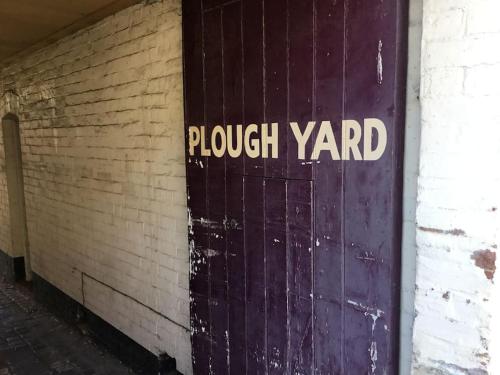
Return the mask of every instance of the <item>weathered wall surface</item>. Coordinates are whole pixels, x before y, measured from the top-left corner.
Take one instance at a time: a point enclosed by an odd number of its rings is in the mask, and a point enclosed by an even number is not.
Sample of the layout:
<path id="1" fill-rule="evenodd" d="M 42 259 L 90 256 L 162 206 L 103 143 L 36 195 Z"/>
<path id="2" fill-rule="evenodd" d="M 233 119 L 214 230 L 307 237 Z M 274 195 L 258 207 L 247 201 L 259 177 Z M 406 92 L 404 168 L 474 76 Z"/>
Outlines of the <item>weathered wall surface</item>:
<path id="1" fill-rule="evenodd" d="M 422 72 L 421 100 L 422 106 L 422 134 L 417 215 L 417 282 L 413 369 L 415 374 L 498 374 L 498 330 L 498 306 L 499 290 L 495 264 L 500 232 L 500 169 L 497 164 L 500 159 L 500 48 L 500 24 L 497 17 L 500 11 L 500 3 L 495 0 L 425 0 L 423 19 Z"/>
<path id="2" fill-rule="evenodd" d="M 1 91 L 15 90 L 19 97 L 28 230 L 34 271 L 153 352 L 165 352 L 176 358 L 179 371 L 191 373 L 191 356 L 189 326 L 188 263 L 182 92 L 181 28 L 181 0 L 163 0 L 150 5 L 139 5 L 129 8 L 53 45 L 16 62 L 1 72 Z M 0 249 L 9 245 L 3 160 L 1 156 L 0 164 Z"/>

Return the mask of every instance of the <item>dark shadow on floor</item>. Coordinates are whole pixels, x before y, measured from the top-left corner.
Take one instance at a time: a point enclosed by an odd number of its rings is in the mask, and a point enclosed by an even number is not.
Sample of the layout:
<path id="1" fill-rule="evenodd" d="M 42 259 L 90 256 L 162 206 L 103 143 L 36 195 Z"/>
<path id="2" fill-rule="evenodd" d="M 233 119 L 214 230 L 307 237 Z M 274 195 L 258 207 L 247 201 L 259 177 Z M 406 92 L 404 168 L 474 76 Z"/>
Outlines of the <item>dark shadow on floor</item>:
<path id="1" fill-rule="evenodd" d="M 116 375 L 133 374 L 135 373 L 110 354 L 97 345 L 88 337 L 75 327 L 71 326 L 57 318 L 35 301 L 29 288 L 29 284 L 12 284 L 0 278 L 0 375 L 53 375 L 57 374 L 68 375 Z"/>

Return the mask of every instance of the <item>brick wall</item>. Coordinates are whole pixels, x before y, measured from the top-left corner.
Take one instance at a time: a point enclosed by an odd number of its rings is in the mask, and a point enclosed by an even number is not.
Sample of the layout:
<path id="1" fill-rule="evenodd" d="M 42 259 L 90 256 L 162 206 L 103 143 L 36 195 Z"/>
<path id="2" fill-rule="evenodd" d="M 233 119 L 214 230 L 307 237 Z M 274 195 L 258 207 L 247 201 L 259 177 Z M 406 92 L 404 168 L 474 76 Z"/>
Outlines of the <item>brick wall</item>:
<path id="1" fill-rule="evenodd" d="M 180 0 L 164 0 L 148 5 L 138 5 L 127 9 L 29 56 L 21 58 L 1 72 L 0 85 L 1 91 L 14 90 L 19 96 L 19 102 L 28 230 L 34 271 L 102 317 L 154 353 L 165 352 L 176 358 L 179 370 L 187 374 L 191 372 L 189 323 L 188 260 L 182 93 L 181 30 Z M 0 161 L 0 248 L 9 246 L 4 169 L 2 155 Z"/>
<path id="2" fill-rule="evenodd" d="M 500 3 L 496 0 L 424 0 L 421 91 L 422 126 L 417 213 L 417 281 L 413 368 L 415 374 L 500 374 L 497 362 L 500 356 L 498 344 L 498 301 L 500 294 L 495 268 L 496 255 L 500 232 L 500 118 L 500 24 L 497 17 L 500 11 Z"/>

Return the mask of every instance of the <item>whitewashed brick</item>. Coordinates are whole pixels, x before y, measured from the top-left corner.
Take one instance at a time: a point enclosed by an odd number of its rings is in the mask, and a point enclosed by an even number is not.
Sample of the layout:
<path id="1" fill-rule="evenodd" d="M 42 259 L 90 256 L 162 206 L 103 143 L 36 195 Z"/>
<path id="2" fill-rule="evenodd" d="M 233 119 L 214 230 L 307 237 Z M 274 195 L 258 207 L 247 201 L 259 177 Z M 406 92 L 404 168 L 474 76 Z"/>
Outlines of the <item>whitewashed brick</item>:
<path id="1" fill-rule="evenodd" d="M 150 5 L 140 4 L 124 10 L 7 66 L 0 72 L 0 89 L 15 89 L 20 95 L 20 116 L 28 228 L 34 271 L 80 302 L 85 298 L 86 306 L 155 354 L 165 352 L 176 358 L 179 371 L 191 374 L 190 334 L 185 328 L 189 323 L 187 223 L 185 173 L 180 0 L 164 0 Z M 0 248 L 9 251 L 10 235 L 2 140 L 0 136 Z M 175 324 L 134 301 L 139 301 L 168 316 Z M 5 113 L 5 103 L 0 105 Z"/>
<path id="2" fill-rule="evenodd" d="M 490 95 L 500 96 L 500 85 L 498 84 L 500 81 L 500 63 L 493 65 L 483 65 L 474 67 L 467 69 L 465 84 L 465 93 L 471 96 L 492 96 Z"/>
<path id="3" fill-rule="evenodd" d="M 458 68 L 437 68 L 433 70 L 432 74 L 428 74 L 421 84 L 422 94 L 426 97 L 444 97 L 448 98 L 451 96 L 461 96 L 464 83 L 465 69 L 460 67 Z"/>
<path id="4" fill-rule="evenodd" d="M 500 77 L 499 55 L 495 48 L 500 37 L 500 29 L 491 22 L 500 10 L 500 3 L 496 1 L 440 1 L 424 0 L 424 26 L 423 30 L 421 106 L 422 125 L 416 219 L 417 223 L 417 283 L 415 307 L 416 311 L 413 340 L 413 374 L 500 373 L 498 336 L 494 330 L 499 324 L 499 315 L 490 313 L 498 307 L 498 275 L 488 275 L 483 262 L 490 263 L 492 258 L 476 261 L 478 254 L 497 253 L 500 222 L 499 207 L 500 171 L 496 165 L 499 159 L 500 129 L 500 94 L 497 83 Z M 457 31 L 458 23 L 449 17 L 460 13 L 466 21 L 466 32 Z"/>
<path id="5" fill-rule="evenodd" d="M 488 33 L 500 33 L 500 23 L 498 20 L 498 1 L 494 0 L 477 0 L 470 4 L 467 16 L 467 30 L 469 34 Z"/>
<path id="6" fill-rule="evenodd" d="M 424 27 L 432 28 L 433 33 L 428 36 L 428 40 L 457 39 L 461 39 L 465 33 L 466 18 L 464 9 L 459 7 L 454 7 L 452 8 L 444 9 L 439 12 L 430 12 L 426 14 L 427 16 L 423 21 Z"/>

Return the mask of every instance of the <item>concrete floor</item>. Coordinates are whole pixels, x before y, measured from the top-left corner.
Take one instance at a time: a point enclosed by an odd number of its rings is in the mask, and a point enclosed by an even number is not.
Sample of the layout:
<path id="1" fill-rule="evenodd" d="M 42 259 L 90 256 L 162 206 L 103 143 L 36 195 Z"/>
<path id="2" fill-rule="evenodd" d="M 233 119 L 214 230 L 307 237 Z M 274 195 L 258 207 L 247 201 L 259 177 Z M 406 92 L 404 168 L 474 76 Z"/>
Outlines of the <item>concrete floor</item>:
<path id="1" fill-rule="evenodd" d="M 134 373 L 114 357 L 94 344 L 91 339 L 85 336 L 77 329 L 56 318 L 34 300 L 28 288 L 18 284 L 13 285 L 0 278 L 0 375 L 53 375 L 57 374 L 72 375 L 80 374 L 85 375 L 95 375 L 132 374 Z"/>

